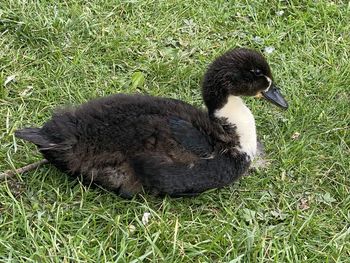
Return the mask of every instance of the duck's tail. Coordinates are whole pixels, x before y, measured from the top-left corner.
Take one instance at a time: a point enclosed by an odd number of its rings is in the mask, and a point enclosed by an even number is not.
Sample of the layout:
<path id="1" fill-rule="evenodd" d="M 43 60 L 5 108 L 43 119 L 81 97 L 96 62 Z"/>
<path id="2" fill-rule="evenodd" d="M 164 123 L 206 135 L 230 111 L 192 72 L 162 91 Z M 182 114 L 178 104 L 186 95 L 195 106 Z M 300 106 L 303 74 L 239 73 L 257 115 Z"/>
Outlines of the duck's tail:
<path id="1" fill-rule="evenodd" d="M 15 136 L 22 139 L 30 142 L 36 145 L 41 153 L 42 153 L 45 159 L 46 159 L 60 169 L 64 171 L 68 171 L 69 170 L 65 159 L 65 155 L 67 151 L 71 149 L 71 145 L 63 142 L 57 142 L 52 138 L 55 138 L 55 134 L 52 128 L 51 133 L 49 133 L 42 128 L 25 128 L 20 130 L 15 131 Z"/>
<path id="2" fill-rule="evenodd" d="M 23 128 L 25 129 L 17 130 L 15 132 L 15 136 L 22 139 L 33 143 L 39 147 L 40 148 L 45 148 L 49 146 L 51 144 L 50 143 L 41 133 L 41 129 L 39 128 Z"/>

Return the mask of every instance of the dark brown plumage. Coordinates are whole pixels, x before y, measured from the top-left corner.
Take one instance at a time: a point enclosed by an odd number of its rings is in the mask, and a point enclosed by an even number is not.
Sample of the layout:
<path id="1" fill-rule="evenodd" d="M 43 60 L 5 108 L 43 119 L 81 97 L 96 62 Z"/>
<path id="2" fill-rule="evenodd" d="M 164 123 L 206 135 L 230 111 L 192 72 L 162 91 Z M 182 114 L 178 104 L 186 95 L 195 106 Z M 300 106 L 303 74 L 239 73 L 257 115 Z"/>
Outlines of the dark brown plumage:
<path id="1" fill-rule="evenodd" d="M 119 94 L 93 100 L 75 108 L 58 112 L 41 128 L 26 128 L 15 132 L 16 136 L 36 144 L 45 158 L 60 170 L 83 179 L 86 184 L 94 183 L 116 192 L 122 196 L 128 198 L 144 190 L 156 195 L 167 194 L 173 196 L 195 195 L 208 189 L 226 186 L 247 171 L 251 161 L 247 154 L 239 150 L 240 139 L 236 132 L 236 127 L 223 118 L 216 118 L 213 113 L 224 106 L 229 95 L 254 95 L 266 89 L 268 82 L 252 71 L 258 68 L 263 74 L 272 78 L 270 70 L 264 58 L 259 53 L 245 49 L 235 49 L 218 58 L 208 69 L 203 82 L 203 95 L 209 114 L 186 103 L 178 100 L 142 95 L 133 95 Z"/>

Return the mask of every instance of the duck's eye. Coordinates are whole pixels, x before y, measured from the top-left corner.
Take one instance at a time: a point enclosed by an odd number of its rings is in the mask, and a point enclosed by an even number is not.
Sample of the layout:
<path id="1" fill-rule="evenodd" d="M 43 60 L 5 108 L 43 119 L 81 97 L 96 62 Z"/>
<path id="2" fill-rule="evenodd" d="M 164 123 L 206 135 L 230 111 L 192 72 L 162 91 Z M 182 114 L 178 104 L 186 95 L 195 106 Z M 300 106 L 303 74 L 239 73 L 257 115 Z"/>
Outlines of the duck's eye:
<path id="1" fill-rule="evenodd" d="M 254 69 L 250 71 L 256 76 L 259 77 L 263 76 L 263 74 L 261 70 L 259 69 Z"/>

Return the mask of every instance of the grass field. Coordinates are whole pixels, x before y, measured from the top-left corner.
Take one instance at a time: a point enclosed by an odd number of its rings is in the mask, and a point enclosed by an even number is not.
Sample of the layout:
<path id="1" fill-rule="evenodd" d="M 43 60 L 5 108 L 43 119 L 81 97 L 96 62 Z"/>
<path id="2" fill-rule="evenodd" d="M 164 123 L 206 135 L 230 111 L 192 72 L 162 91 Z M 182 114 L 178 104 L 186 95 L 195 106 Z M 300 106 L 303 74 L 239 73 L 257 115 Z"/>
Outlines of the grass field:
<path id="1" fill-rule="evenodd" d="M 93 98 L 120 92 L 140 92 L 176 98 L 201 106 L 200 81 L 206 67 L 216 56 L 233 47 L 242 46 L 262 50 L 273 47 L 273 52 L 266 54 L 276 80 L 290 104 L 289 110 L 283 111 L 263 101 L 246 100 L 255 115 L 259 136 L 263 139 L 271 164 L 268 169 L 260 170 L 240 180 L 231 187 L 207 192 L 195 198 L 163 199 L 145 196 L 128 201 L 102 189 L 88 189 L 49 166 L 0 182 L 0 262 L 320 262 L 350 262 L 350 5 L 345 1 L 192 1 L 184 0 L 154 1 L 150 0 L 52 1 L 4 0 L 0 5 L 0 171 L 22 166 L 42 158 L 33 145 L 14 139 L 14 130 L 26 126 L 38 126 L 47 120 L 55 107 L 81 103 Z M 142 223 L 144 213 L 152 214 L 147 225 Z"/>

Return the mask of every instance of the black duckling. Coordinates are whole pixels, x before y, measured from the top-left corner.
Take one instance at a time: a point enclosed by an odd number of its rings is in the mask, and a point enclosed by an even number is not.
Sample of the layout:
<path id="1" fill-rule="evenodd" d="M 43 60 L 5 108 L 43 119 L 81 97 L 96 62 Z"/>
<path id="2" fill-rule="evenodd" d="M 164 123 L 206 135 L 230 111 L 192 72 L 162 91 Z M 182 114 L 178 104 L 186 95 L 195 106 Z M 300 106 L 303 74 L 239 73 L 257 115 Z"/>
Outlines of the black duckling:
<path id="1" fill-rule="evenodd" d="M 270 68 L 263 56 L 255 51 L 238 47 L 226 53 L 215 60 L 209 67 L 204 77 L 202 88 L 202 95 L 208 111 L 204 111 L 180 100 L 142 95 L 118 94 L 93 100 L 74 108 L 57 112 L 40 128 L 26 128 L 15 132 L 15 136 L 36 144 L 45 158 L 63 172 L 80 177 L 85 184 L 93 183 L 118 193 L 127 199 L 143 191 L 157 195 L 183 196 L 195 195 L 212 188 L 218 188 L 228 185 L 246 172 L 257 151 L 256 127 L 253 115 L 240 97 L 261 95 L 283 108 L 287 108 L 287 103 L 274 85 Z"/>

